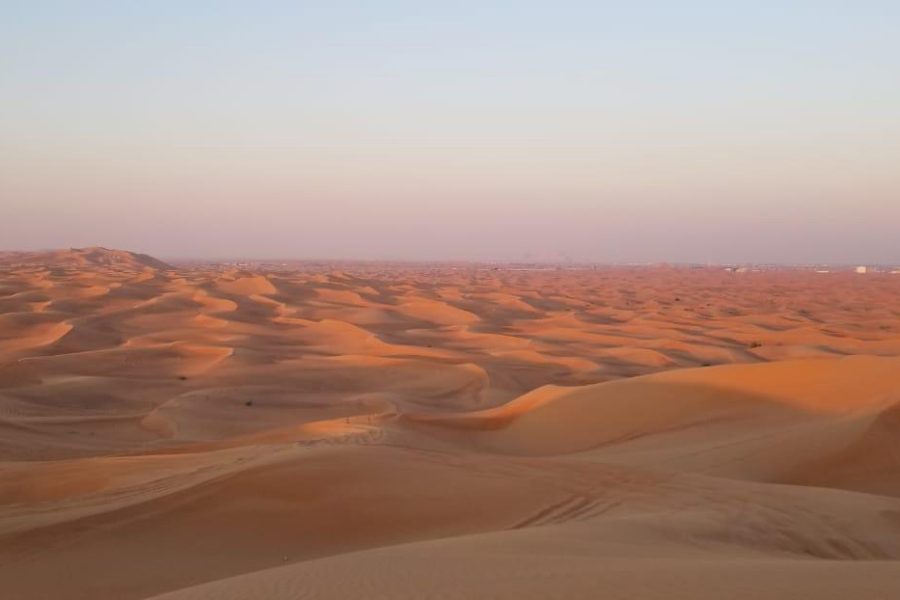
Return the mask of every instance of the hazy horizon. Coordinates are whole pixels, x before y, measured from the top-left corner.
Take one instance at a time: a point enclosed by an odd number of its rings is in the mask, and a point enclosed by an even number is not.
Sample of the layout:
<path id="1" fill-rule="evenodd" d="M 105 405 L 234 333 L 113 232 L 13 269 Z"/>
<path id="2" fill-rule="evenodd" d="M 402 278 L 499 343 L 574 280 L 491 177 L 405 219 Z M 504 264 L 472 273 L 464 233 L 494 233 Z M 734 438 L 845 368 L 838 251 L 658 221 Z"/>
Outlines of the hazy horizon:
<path id="1" fill-rule="evenodd" d="M 482 2 L 430 7 L 419 3 L 169 2 L 124 6 L 116 2 L 8 2 L 0 29 L 0 86 L 4 91 L 0 114 L 0 245 L 4 250 L 94 246 L 128 249 L 163 258 L 340 259 L 599 262 L 900 264 L 900 77 L 900 5 L 886 2 L 715 3 L 591 3 Z"/>

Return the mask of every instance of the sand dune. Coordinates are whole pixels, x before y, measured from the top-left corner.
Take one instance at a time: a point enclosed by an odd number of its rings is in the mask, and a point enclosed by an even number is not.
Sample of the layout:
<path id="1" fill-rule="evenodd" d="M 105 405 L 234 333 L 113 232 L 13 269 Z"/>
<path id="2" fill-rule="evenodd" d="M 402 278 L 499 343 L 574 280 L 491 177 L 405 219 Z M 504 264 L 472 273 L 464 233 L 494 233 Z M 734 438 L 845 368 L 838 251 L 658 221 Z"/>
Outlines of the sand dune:
<path id="1" fill-rule="evenodd" d="M 894 598 L 900 588 L 900 278 L 795 272 L 727 273 L 712 270 L 638 269 L 531 271 L 415 266 L 344 265 L 340 273 L 317 266 L 278 271 L 224 270 L 216 265 L 169 268 L 130 254 L 91 248 L 48 256 L 6 256 L 0 266 L 0 576 L 5 597 L 20 599 L 556 598 Z"/>
<path id="2" fill-rule="evenodd" d="M 110 268 L 120 270 L 140 270 L 145 268 L 171 270 L 172 266 L 148 255 L 121 250 L 114 250 L 98 247 L 64 249 L 33 252 L 0 252 L 0 266 L 51 266 L 57 268 L 72 268 L 76 269 L 93 268 Z"/>

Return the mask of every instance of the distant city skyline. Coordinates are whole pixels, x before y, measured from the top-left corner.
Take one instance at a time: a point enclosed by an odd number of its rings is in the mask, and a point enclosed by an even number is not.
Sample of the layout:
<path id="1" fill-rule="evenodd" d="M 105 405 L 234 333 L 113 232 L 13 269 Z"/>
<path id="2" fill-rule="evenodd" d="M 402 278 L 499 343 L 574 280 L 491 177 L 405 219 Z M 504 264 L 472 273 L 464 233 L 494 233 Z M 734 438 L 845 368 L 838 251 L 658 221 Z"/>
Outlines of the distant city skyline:
<path id="1" fill-rule="evenodd" d="M 404 2 L 64 2 L 6 2 L 0 29 L 0 250 L 103 246 L 149 253 L 160 258 L 343 259 L 512 261 L 568 257 L 577 262 L 897 264 L 900 260 L 900 4 L 888 2 L 646 2 L 460 2 L 452 5 Z"/>

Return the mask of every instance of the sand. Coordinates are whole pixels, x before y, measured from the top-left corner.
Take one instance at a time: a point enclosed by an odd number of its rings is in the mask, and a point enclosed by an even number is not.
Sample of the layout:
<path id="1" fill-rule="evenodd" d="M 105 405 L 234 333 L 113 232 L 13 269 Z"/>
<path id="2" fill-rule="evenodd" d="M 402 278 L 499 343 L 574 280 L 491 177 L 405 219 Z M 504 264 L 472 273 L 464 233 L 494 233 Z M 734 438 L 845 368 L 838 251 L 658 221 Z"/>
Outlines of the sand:
<path id="1" fill-rule="evenodd" d="M 91 249 L 5 257 L 0 269 L 0 575 L 4 598 L 39 599 L 551 598 L 847 598 L 886 599 L 900 596 L 900 278 L 891 275 L 786 271 L 729 273 L 716 269 L 633 268 L 532 270 L 417 265 L 303 265 L 276 270 L 198 265 L 175 267 L 120 251 Z"/>

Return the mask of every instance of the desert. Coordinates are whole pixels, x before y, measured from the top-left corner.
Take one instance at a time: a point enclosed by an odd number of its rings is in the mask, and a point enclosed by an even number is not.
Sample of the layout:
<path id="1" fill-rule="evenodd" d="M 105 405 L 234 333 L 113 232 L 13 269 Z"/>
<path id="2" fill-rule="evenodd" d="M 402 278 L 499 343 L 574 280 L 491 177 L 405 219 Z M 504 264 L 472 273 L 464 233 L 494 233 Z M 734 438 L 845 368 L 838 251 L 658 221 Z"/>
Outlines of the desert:
<path id="1" fill-rule="evenodd" d="M 900 34 L 900 2 L 714 2 L 306 0 L 113 2 L 14 0 L 0 6 L 0 600 L 900 600 Z"/>
<path id="2" fill-rule="evenodd" d="M 553 598 L 895 598 L 900 586 L 900 275 L 782 268 L 743 271 L 669 266 L 532 267 L 477 264 L 345 262 L 262 267 L 215 263 L 171 264 L 126 250 L 88 249 L 0 255 L 0 578 L 3 598 L 36 599 Z"/>

